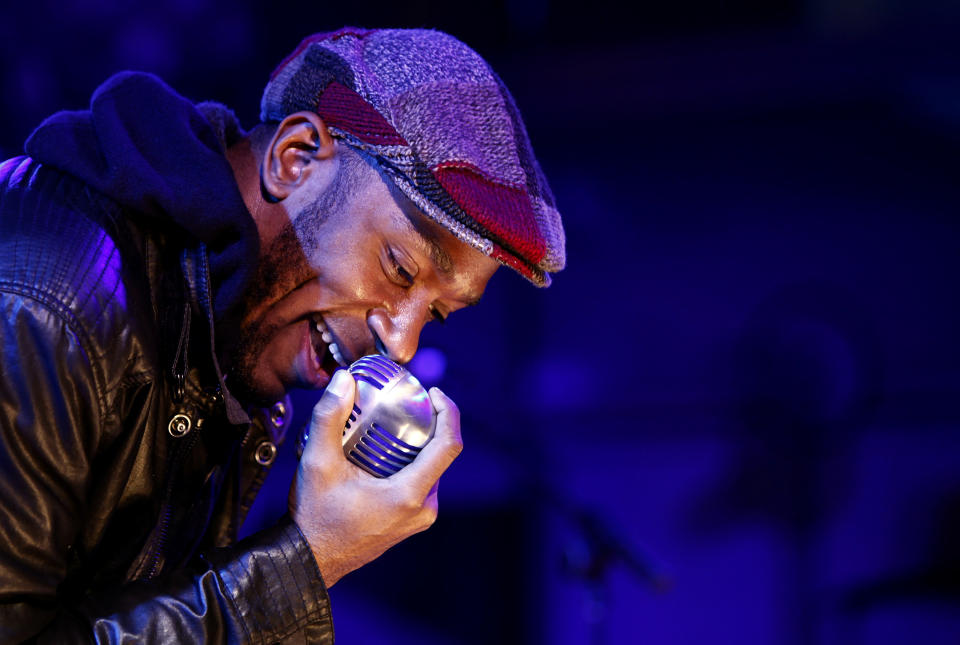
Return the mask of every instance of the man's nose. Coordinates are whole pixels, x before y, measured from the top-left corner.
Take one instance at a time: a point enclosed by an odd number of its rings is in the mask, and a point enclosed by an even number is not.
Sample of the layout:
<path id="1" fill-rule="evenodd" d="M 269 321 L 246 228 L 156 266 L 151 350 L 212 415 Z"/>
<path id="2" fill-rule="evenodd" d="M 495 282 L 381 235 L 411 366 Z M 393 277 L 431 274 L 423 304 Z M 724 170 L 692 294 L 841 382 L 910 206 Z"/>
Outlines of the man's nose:
<path id="1" fill-rule="evenodd" d="M 419 337 L 425 322 L 423 315 L 417 315 L 411 307 L 391 313 L 384 309 L 378 309 L 368 313 L 368 324 L 374 336 L 378 351 L 399 364 L 404 364 L 412 360 L 418 348 Z"/>

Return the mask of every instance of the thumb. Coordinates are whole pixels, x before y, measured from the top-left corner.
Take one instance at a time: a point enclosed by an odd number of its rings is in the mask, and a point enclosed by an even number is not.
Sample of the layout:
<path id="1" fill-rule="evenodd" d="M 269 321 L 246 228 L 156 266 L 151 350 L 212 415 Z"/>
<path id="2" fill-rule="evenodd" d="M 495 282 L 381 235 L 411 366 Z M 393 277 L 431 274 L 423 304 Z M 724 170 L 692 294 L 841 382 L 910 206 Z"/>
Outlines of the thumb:
<path id="1" fill-rule="evenodd" d="M 345 368 L 336 371 L 320 399 L 313 408 L 308 440 L 304 449 L 303 459 L 317 463 L 336 457 L 342 458 L 342 435 L 345 424 L 352 410 L 356 393 L 356 383 L 352 375 Z"/>

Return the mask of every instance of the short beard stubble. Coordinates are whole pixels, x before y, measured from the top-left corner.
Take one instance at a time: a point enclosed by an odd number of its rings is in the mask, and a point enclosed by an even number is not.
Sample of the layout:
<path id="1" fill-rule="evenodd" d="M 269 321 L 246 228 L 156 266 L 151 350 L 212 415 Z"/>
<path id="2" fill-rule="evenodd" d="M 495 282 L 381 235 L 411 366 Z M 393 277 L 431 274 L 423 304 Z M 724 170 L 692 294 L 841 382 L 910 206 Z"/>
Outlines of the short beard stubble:
<path id="1" fill-rule="evenodd" d="M 308 206 L 300 210 L 260 256 L 255 276 L 244 296 L 244 311 L 249 312 L 264 302 L 276 302 L 299 285 L 303 284 L 316 276 L 316 270 L 308 259 L 315 257 L 320 246 L 320 239 L 331 215 L 340 212 L 365 181 L 378 177 L 377 170 L 366 156 L 342 144 L 339 164 L 331 184 L 326 191 L 317 194 Z M 240 327 L 238 340 L 233 346 L 228 359 L 231 391 L 246 405 L 270 406 L 277 399 L 273 392 L 266 392 L 257 386 L 254 375 L 258 362 L 278 329 L 278 324 L 265 321 L 269 306 L 263 315 L 244 324 Z"/>

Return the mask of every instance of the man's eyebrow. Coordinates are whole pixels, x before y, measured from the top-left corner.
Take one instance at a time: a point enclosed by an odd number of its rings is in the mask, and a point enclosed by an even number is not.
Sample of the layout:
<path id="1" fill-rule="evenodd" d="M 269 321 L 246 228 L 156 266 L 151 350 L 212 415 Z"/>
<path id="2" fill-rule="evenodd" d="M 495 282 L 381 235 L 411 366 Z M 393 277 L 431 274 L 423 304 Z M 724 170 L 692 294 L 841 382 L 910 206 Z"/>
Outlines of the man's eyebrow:
<path id="1" fill-rule="evenodd" d="M 427 250 L 431 260 L 440 272 L 446 277 L 452 277 L 454 272 L 453 262 L 449 254 L 442 247 L 435 233 L 415 218 L 407 215 L 403 216 L 403 220 L 410 229 L 420 238 Z"/>
<path id="2" fill-rule="evenodd" d="M 435 232 L 419 218 L 427 219 L 422 214 L 418 217 L 408 215 L 403 218 L 407 226 L 415 233 L 425 246 L 432 262 L 440 273 L 447 278 L 452 278 L 454 274 L 454 263 L 448 252 L 442 246 Z M 468 306 L 476 306 L 480 301 L 481 296 L 474 296 L 468 293 L 463 302 Z"/>
<path id="3" fill-rule="evenodd" d="M 429 254 L 433 262 L 442 274 L 446 277 L 451 277 L 454 272 L 453 262 L 449 254 L 440 245 L 432 231 L 425 231 L 417 230 L 426 243 L 429 250 Z"/>

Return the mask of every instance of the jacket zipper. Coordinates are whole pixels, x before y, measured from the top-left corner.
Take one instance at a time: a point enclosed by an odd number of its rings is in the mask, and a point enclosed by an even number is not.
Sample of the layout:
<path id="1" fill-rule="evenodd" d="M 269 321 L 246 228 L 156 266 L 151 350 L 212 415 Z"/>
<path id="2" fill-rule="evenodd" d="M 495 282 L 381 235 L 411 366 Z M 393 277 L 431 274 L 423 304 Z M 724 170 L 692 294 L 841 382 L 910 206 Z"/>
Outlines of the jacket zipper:
<path id="1" fill-rule="evenodd" d="M 147 581 L 158 575 L 163 565 L 162 558 L 168 537 L 169 525 L 172 513 L 172 506 L 171 499 L 184 455 L 189 454 L 196 442 L 199 434 L 199 428 L 196 429 L 180 443 L 176 447 L 176 453 L 173 457 L 164 496 L 164 501 L 161 508 L 160 518 L 151 558 L 151 564 L 144 577 Z"/>

